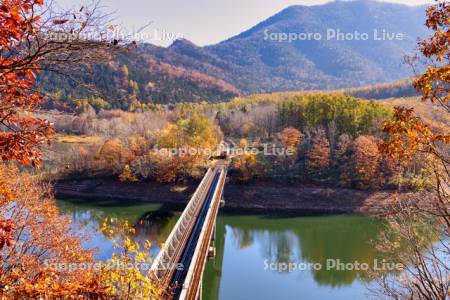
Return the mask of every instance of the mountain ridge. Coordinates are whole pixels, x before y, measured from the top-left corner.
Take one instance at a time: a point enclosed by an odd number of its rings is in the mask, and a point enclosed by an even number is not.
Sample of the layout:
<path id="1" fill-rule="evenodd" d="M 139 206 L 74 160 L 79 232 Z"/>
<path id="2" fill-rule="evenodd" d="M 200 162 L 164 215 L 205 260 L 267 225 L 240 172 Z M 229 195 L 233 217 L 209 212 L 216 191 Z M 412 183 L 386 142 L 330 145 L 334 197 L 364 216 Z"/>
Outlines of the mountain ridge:
<path id="1" fill-rule="evenodd" d="M 425 25 L 425 6 L 411 6 L 381 2 L 380 1 L 337 1 L 314 6 L 292 5 L 246 30 L 217 44 L 201 47 L 186 39 L 175 40 L 169 47 L 161 47 L 150 44 L 141 44 L 131 55 L 120 57 L 114 64 L 131 66 L 128 81 L 133 81 L 134 91 L 123 84 L 126 91 L 120 95 L 106 91 L 110 98 L 125 97 L 133 97 L 144 103 L 166 103 L 177 102 L 222 101 L 240 94 L 261 93 L 298 90 L 334 89 L 356 87 L 400 80 L 412 76 L 412 70 L 402 63 L 404 54 L 416 53 L 417 43 L 416 37 L 426 37 L 428 33 Z M 321 39 L 294 40 L 290 42 L 266 38 L 272 33 L 281 34 L 322 33 Z M 347 34 L 366 33 L 370 38 L 366 40 L 344 39 L 329 39 L 328 30 L 333 30 Z M 375 29 L 391 34 L 398 33 L 404 34 L 405 40 L 375 40 L 372 34 Z M 117 68 L 108 74 L 116 82 L 125 82 Z M 82 81 L 96 85 L 95 78 L 87 77 Z M 131 102 L 123 99 L 121 104 Z M 152 74 L 150 70 L 157 70 L 156 74 Z"/>

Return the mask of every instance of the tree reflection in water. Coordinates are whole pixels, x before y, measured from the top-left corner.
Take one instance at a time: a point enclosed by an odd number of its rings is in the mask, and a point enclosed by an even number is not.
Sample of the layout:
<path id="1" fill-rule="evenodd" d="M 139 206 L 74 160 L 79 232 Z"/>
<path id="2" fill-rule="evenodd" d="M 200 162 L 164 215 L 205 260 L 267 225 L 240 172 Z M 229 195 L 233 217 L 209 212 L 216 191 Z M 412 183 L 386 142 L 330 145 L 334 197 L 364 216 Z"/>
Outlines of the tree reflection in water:
<path id="1" fill-rule="evenodd" d="M 62 213 L 71 214 L 74 225 L 74 230 L 86 232 L 90 239 L 84 246 L 97 249 L 97 259 L 105 260 L 111 257 L 114 252 L 112 241 L 99 232 L 97 230 L 106 218 L 112 218 L 121 221 L 127 220 L 137 230 L 132 237 L 133 241 L 138 241 L 142 246 L 148 239 L 152 244 L 150 250 L 152 255 L 156 256 L 160 248 L 159 245 L 165 241 L 179 217 L 180 213 L 158 204 L 147 204 L 139 202 L 135 203 L 131 202 L 124 204 L 119 201 L 89 201 L 75 200 L 69 201 L 58 201 L 58 205 Z"/>
<path id="2" fill-rule="evenodd" d="M 383 226 L 381 222 L 373 219 L 355 216 L 337 216 L 293 218 L 277 218 L 258 216 L 252 217 L 225 217 L 225 225 L 227 230 L 231 230 L 235 246 L 240 249 L 248 248 L 257 243 L 261 251 L 261 259 L 276 263 L 317 263 L 324 267 L 320 270 L 312 270 L 314 279 L 319 285 L 325 285 L 334 287 L 351 284 L 357 279 L 365 281 L 369 280 L 367 272 L 360 270 L 326 270 L 327 259 L 335 259 L 345 264 L 357 262 L 372 265 L 375 259 L 383 259 L 376 251 L 373 244 Z"/>
<path id="3" fill-rule="evenodd" d="M 306 297 L 318 298 L 329 297 L 331 292 L 334 299 L 349 299 L 349 297 L 360 297 L 365 291 L 360 282 L 370 281 L 364 271 L 342 270 L 325 270 L 327 259 L 338 259 L 343 263 L 359 262 L 372 264 L 375 258 L 380 257 L 370 242 L 376 239 L 383 226 L 380 222 L 367 218 L 355 216 L 298 217 L 248 216 L 221 216 L 217 220 L 215 245 L 216 249 L 216 258 L 208 262 L 204 277 L 204 299 L 213 299 L 235 297 L 247 297 L 246 288 L 253 294 L 255 289 L 259 289 L 258 298 L 263 299 L 273 298 L 268 285 L 274 285 L 285 290 L 279 299 L 289 299 L 301 292 Z M 113 254 L 112 242 L 96 230 L 105 218 L 116 218 L 128 221 L 136 226 L 136 233 L 133 239 L 142 242 L 148 240 L 152 242 L 151 254 L 155 256 L 159 250 L 159 244 L 166 239 L 180 215 L 180 210 L 174 213 L 169 209 L 160 205 L 137 203 L 128 203 L 124 204 L 111 202 L 71 201 L 57 202 L 63 213 L 71 214 L 78 229 L 82 227 L 92 236 L 91 241 L 85 246 L 98 248 L 98 259 L 106 260 Z M 281 279 L 277 271 L 264 270 L 264 260 L 277 263 L 318 263 L 325 267 L 321 270 L 304 271 L 309 273 L 282 273 Z M 265 284 L 259 281 L 267 280 Z"/>

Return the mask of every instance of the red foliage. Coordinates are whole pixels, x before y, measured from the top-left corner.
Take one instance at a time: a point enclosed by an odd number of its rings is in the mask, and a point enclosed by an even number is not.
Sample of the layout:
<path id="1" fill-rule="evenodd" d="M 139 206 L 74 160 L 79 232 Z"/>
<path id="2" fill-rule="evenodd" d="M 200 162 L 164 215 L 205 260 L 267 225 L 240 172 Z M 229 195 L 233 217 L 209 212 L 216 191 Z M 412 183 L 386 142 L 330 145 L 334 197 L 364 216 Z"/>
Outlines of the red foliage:
<path id="1" fill-rule="evenodd" d="M 13 240 L 14 234 L 13 236 L 14 225 L 12 221 L 13 220 L 0 220 L 0 250 L 2 250 L 5 246 L 9 247 L 13 245 Z"/>
<path id="2" fill-rule="evenodd" d="M 48 141 L 54 131 L 48 121 L 31 117 L 27 114 L 34 111 L 39 103 L 43 102 L 43 96 L 39 93 L 32 90 L 35 82 L 37 66 L 34 60 L 33 54 L 36 50 L 26 46 L 39 33 L 36 28 L 40 19 L 32 14 L 36 8 L 42 5 L 43 0 L 4 0 L 0 6 L 0 123 L 2 131 L 0 135 L 0 154 L 2 161 L 15 160 L 25 165 L 38 165 L 41 161 L 41 153 L 38 146 Z M 23 55 L 22 51 L 26 51 L 26 55 Z"/>

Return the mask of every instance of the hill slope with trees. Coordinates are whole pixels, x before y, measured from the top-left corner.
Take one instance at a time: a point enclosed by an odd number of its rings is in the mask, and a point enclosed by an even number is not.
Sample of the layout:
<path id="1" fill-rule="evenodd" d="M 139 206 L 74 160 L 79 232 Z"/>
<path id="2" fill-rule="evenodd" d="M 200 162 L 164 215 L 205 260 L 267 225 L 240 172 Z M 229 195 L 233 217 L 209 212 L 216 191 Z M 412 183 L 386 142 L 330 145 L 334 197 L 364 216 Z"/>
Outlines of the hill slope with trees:
<path id="1" fill-rule="evenodd" d="M 53 94 L 64 105 L 73 107 L 76 101 L 82 99 L 87 100 L 91 105 L 127 109 L 146 104 L 165 104 L 181 102 L 219 102 L 241 94 L 302 90 L 324 90 L 356 87 L 400 80 L 413 75 L 410 67 L 402 63 L 405 55 L 416 53 L 417 38 L 426 36 L 424 6 L 416 7 L 372 1 L 356 1 L 344 2 L 338 1 L 316 6 L 292 6 L 236 36 L 215 45 L 200 47 L 187 40 L 177 40 L 168 48 L 145 44 L 140 45 L 127 55 L 123 55 L 111 63 L 97 66 L 75 77 L 77 83 L 66 79 L 43 74 L 40 81 L 42 89 Z M 273 39 L 289 33 L 299 34 L 304 33 L 321 34 L 321 39 L 285 41 Z M 84 99 L 89 93 L 79 85 L 89 86 L 98 92 L 99 99 Z M 326 37 L 329 30 L 351 35 L 348 37 Z M 393 38 L 391 34 L 402 34 L 401 38 Z M 356 96 L 363 96 L 364 91 L 360 91 Z M 378 30 L 376 38 L 373 31 Z"/>

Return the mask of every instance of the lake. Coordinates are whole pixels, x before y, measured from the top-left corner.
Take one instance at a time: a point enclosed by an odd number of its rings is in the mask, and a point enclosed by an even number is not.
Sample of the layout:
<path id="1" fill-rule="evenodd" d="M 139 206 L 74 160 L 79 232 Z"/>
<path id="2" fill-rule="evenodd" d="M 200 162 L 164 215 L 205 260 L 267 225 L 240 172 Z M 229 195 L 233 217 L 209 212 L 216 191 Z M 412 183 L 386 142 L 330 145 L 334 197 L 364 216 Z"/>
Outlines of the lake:
<path id="1" fill-rule="evenodd" d="M 313 217 L 249 215 L 222 215 L 218 217 L 216 231 L 216 257 L 207 263 L 203 284 L 203 299 L 213 300 L 264 299 L 365 299 L 368 293 L 365 285 L 369 282 L 364 270 L 351 270 L 345 263 L 371 264 L 378 257 L 371 242 L 375 239 L 382 227 L 380 221 L 365 217 L 349 215 L 317 216 Z M 151 252 L 155 257 L 158 252 L 160 243 L 164 242 L 182 211 L 156 204 L 128 203 L 109 201 L 57 201 L 62 213 L 73 215 L 75 229 L 83 228 L 90 234 L 91 240 L 85 243 L 85 247 L 97 248 L 96 258 L 104 260 L 110 257 L 113 252 L 112 242 L 101 233 L 96 230 L 105 218 L 127 219 L 137 229 L 134 239 L 143 242 L 147 240 L 152 242 Z"/>

